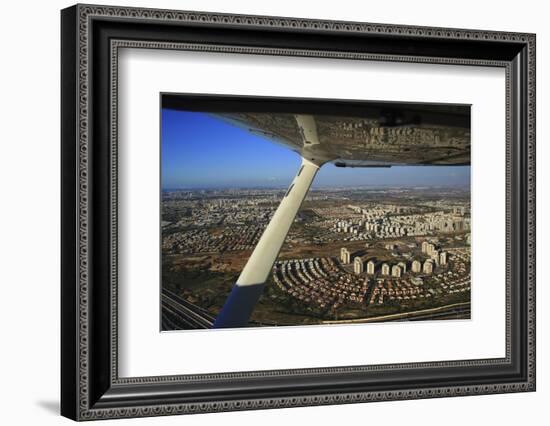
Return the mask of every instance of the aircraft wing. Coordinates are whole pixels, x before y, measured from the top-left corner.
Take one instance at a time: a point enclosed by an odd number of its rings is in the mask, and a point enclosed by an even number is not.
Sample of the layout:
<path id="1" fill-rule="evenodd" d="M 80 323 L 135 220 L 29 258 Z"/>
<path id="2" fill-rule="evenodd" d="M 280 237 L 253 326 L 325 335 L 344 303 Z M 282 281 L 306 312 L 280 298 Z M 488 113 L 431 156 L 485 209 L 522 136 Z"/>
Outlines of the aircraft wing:
<path id="1" fill-rule="evenodd" d="M 379 117 L 373 118 L 349 117 L 321 115 L 248 113 L 223 113 L 214 115 L 251 132 L 284 145 L 312 161 L 319 159 L 332 162 L 340 167 L 357 167 L 391 165 L 465 165 L 470 163 L 470 129 L 432 124 L 398 124 L 388 125 L 381 123 Z"/>
<path id="2" fill-rule="evenodd" d="M 183 110 L 204 112 L 292 149 L 308 160 L 320 163 L 331 162 L 340 167 L 362 167 L 404 165 L 470 165 L 470 107 L 466 105 L 432 104 L 394 102 L 301 100 L 273 98 L 197 95 L 186 96 L 163 95 L 163 107 Z"/>

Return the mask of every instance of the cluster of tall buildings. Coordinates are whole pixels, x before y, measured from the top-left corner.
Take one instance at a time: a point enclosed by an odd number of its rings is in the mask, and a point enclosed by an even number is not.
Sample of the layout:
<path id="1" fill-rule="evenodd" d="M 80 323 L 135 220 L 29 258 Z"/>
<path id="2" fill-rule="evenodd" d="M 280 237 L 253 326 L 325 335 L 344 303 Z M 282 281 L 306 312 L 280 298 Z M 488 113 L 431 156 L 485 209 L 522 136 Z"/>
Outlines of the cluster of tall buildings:
<path id="1" fill-rule="evenodd" d="M 438 232 L 449 233 L 466 231 L 470 229 L 470 218 L 463 215 L 464 207 L 455 207 L 452 213 L 442 211 L 427 213 L 421 213 L 403 214 L 406 208 L 392 205 L 382 208 L 363 208 L 356 206 L 348 205 L 347 207 L 362 215 L 362 219 L 342 219 L 334 223 L 334 230 L 339 233 L 344 233 L 360 237 L 392 238 L 406 236 L 423 236 Z"/>
<path id="2" fill-rule="evenodd" d="M 433 260 L 436 265 L 446 265 L 448 256 L 447 252 L 439 250 L 435 244 L 428 241 L 423 241 L 421 245 L 421 251 L 425 254 L 431 258 L 428 260 Z"/>
<path id="3" fill-rule="evenodd" d="M 401 261 L 397 263 L 393 264 L 386 262 L 379 264 L 372 258 L 367 260 L 364 256 L 355 256 L 353 259 L 353 269 L 355 274 L 359 275 L 365 272 L 369 275 L 374 275 L 378 270 L 382 276 L 389 276 L 397 278 L 401 278 L 408 270 L 408 266 L 406 261 Z M 437 266 L 443 266 L 448 264 L 448 255 L 446 251 L 441 251 L 434 243 L 427 241 L 423 241 L 421 247 L 423 255 L 430 256 L 426 259 L 422 260 L 415 259 L 410 263 L 410 271 L 413 273 L 422 273 L 427 275 L 431 275 Z M 340 252 L 340 259 L 343 264 L 351 264 L 351 253 L 347 248 L 343 247 Z"/>
<path id="4" fill-rule="evenodd" d="M 385 238 L 400 237 L 414 234 L 414 228 L 409 226 L 404 226 L 396 221 L 392 221 L 386 218 L 381 218 L 377 219 L 361 219 L 357 221 L 349 220 L 340 220 L 335 223 L 334 230 L 339 233 L 347 233 L 356 236 L 362 236 L 366 239 L 368 235 L 373 235 L 379 238 Z"/>

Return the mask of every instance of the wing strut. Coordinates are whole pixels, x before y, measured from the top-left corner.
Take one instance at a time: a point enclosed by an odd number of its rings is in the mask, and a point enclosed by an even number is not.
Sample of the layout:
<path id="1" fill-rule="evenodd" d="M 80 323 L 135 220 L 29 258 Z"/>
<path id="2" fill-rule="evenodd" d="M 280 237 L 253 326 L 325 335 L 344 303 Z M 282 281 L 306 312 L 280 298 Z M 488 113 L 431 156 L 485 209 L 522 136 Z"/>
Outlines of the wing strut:
<path id="1" fill-rule="evenodd" d="M 302 163 L 298 172 L 247 262 L 222 309 L 214 323 L 213 328 L 229 328 L 246 326 L 254 308 L 262 293 L 267 279 L 283 244 L 287 234 L 302 203 L 318 170 L 319 166 L 302 157 Z"/>

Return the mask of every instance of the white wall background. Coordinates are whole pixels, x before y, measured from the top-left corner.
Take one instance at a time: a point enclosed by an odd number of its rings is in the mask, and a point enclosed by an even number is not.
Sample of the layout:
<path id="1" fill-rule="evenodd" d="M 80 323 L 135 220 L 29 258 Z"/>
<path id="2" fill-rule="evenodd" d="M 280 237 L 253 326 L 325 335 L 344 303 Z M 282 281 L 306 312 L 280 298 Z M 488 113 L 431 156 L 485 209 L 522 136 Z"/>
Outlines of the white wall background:
<path id="1" fill-rule="evenodd" d="M 3 3 L 1 24 L 2 58 L 0 69 L 0 185 L 3 202 L 0 207 L 0 303 L 1 348 L 0 353 L 0 414 L 3 424 L 69 424 L 68 420 L 58 416 L 59 392 L 59 94 L 59 10 L 73 3 L 65 1 L 53 0 L 46 2 L 31 1 Z M 550 398 L 549 342 L 550 338 L 550 292 L 546 286 L 550 275 L 544 264 L 550 253 L 546 239 L 549 235 L 550 202 L 544 188 L 550 184 L 550 171 L 545 161 L 550 159 L 548 140 L 550 128 L 543 119 L 550 114 L 548 83 L 550 72 L 550 29 L 543 1 L 491 1 L 465 0 L 449 3 L 429 0 L 378 2 L 282 0 L 263 2 L 248 0 L 153 0 L 114 1 L 104 0 L 102 4 L 108 4 L 359 21 L 531 32 L 537 33 L 538 169 L 538 263 L 543 266 L 538 268 L 538 388 L 537 393 L 439 399 L 202 415 L 148 419 L 117 420 L 118 424 L 160 424 L 216 425 L 221 423 L 246 425 L 297 424 L 313 420 L 319 425 L 365 422 L 375 424 L 437 425 L 443 422 L 446 426 L 474 424 L 483 419 L 499 425 L 544 424 L 547 416 L 546 406 Z"/>

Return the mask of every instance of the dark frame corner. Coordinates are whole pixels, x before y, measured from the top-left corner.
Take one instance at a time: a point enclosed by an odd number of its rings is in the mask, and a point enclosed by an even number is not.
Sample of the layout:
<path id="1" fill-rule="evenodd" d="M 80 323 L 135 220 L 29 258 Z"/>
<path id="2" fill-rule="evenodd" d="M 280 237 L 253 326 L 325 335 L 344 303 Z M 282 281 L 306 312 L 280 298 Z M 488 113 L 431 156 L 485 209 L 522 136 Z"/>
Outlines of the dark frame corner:
<path id="1" fill-rule="evenodd" d="M 87 5 L 77 5 L 61 11 L 61 134 L 62 190 L 61 377 L 61 414 L 75 420 L 83 420 L 329 404 L 527 391 L 535 391 L 535 34 L 330 21 Z M 119 47 L 150 47 L 162 49 L 192 48 L 199 45 L 202 50 L 215 45 L 219 51 L 342 58 L 504 67 L 507 78 L 507 287 L 509 310 L 507 357 L 499 359 L 389 365 L 373 369 L 368 366 L 169 377 L 119 378 L 117 373 L 116 288 L 112 265 L 116 227 L 112 214 L 116 190 L 116 55 Z"/>

